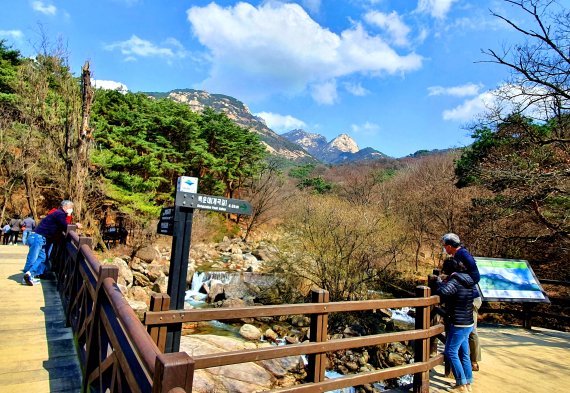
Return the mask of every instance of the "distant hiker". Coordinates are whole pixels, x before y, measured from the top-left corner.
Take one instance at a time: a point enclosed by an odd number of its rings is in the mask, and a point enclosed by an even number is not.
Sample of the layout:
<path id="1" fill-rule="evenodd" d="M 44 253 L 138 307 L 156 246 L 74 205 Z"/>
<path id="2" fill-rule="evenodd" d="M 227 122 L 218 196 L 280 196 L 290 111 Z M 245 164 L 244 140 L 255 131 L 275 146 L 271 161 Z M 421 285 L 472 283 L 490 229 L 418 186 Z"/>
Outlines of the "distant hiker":
<path id="1" fill-rule="evenodd" d="M 36 224 L 36 223 L 33 217 L 29 216 L 22 221 L 22 225 L 21 228 L 23 233 L 22 236 L 22 242 L 25 246 L 27 243 L 27 239 L 31 233 L 35 230 Z"/>
<path id="2" fill-rule="evenodd" d="M 6 223 L 6 225 L 2 227 L 2 244 L 4 245 L 8 245 L 9 243 L 10 231 L 10 227 L 9 223 Z"/>
<path id="3" fill-rule="evenodd" d="M 470 392 L 473 381 L 472 367 L 470 358 L 469 337 L 474 325 L 473 312 L 473 293 L 474 281 L 467 272 L 464 265 L 450 258 L 444 273 L 449 273 L 449 276 L 442 278 L 438 276 L 438 288 L 435 293 L 442 297 L 446 314 L 446 322 L 448 326 L 445 345 L 444 356 L 450 367 L 456 382 L 451 391 L 464 392 Z"/>
<path id="4" fill-rule="evenodd" d="M 18 239 L 20 232 L 21 220 L 18 215 L 15 218 L 11 219 L 10 224 L 10 233 L 9 244 L 17 245 Z"/>
<path id="5" fill-rule="evenodd" d="M 476 286 L 480 280 L 480 274 L 474 258 L 463 245 L 460 240 L 459 236 L 453 233 L 447 233 L 442 238 L 443 246 L 447 254 L 452 256 L 454 260 L 463 265 L 470 276 L 474 282 L 473 291 L 473 306 L 474 327 L 469 337 L 470 354 L 471 354 L 472 371 L 479 371 L 479 366 L 478 362 L 481 361 L 481 352 L 477 329 L 477 325 L 478 311 L 481 306 L 482 302 L 481 296 Z"/>
<path id="6" fill-rule="evenodd" d="M 54 211 L 41 220 L 35 231 L 28 237 L 28 243 L 30 248 L 28 253 L 24 270 L 25 272 L 23 280 L 23 284 L 31 286 L 38 284 L 40 282 L 35 278 L 46 271 L 46 258 L 47 254 L 46 245 L 52 243 L 57 240 L 66 229 L 68 224 L 67 217 L 72 215 L 73 209 L 73 202 L 64 199 L 59 208 Z"/>

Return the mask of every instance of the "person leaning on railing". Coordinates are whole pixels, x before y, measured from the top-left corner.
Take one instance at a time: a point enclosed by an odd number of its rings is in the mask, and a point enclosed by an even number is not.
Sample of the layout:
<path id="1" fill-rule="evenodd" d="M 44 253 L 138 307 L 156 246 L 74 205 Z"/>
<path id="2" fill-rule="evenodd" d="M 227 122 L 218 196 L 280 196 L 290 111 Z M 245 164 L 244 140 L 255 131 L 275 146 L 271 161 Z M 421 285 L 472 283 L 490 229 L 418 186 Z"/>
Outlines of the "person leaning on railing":
<path id="1" fill-rule="evenodd" d="M 462 264 L 474 282 L 473 291 L 473 307 L 474 327 L 469 337 L 469 342 L 472 371 L 479 371 L 479 366 L 478 362 L 481 361 L 481 352 L 477 329 L 477 325 L 478 311 L 482 304 L 482 300 L 476 285 L 480 280 L 480 274 L 474 258 L 463 245 L 460 240 L 459 236 L 453 233 L 447 233 L 442 238 L 443 246 L 445 251 L 448 255 L 452 256 L 455 261 Z"/>
<path id="2" fill-rule="evenodd" d="M 469 346 L 469 335 L 472 331 L 474 322 L 473 315 L 473 293 L 472 289 L 474 285 L 473 279 L 467 273 L 464 265 L 450 258 L 444 272 L 450 275 L 437 277 L 437 287 L 436 294 L 441 296 L 444 303 L 446 324 L 448 326 L 445 344 L 444 356 L 449 364 L 456 382 L 455 386 L 449 391 L 471 392 L 473 380 Z"/>
<path id="3" fill-rule="evenodd" d="M 31 286 L 38 284 L 40 282 L 35 278 L 46 272 L 46 259 L 48 251 L 48 247 L 66 230 L 69 222 L 68 217 L 73 213 L 73 201 L 65 200 L 61 203 L 60 207 L 43 218 L 35 230 L 27 240 L 30 248 L 27 256 L 26 263 L 23 270 L 25 272 L 22 283 Z"/>

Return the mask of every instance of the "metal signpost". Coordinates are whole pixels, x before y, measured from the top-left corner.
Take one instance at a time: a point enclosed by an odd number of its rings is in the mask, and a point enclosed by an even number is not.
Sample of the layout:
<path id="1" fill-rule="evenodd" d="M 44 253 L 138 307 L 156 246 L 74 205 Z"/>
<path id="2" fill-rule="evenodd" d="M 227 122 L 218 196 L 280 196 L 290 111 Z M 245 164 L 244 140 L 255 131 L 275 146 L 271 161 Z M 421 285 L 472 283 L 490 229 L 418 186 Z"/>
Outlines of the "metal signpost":
<path id="1" fill-rule="evenodd" d="M 201 194 L 197 193 L 198 178 L 192 177 L 183 177 L 178 178 L 175 206 L 162 209 L 157 230 L 159 234 L 169 235 L 173 236 L 167 293 L 170 297 L 170 310 L 183 310 L 186 290 L 187 286 L 186 282 L 191 239 L 192 223 L 194 209 L 208 210 L 213 211 L 246 215 L 251 215 L 252 209 L 248 201 Z M 168 324 L 165 352 L 179 352 L 182 323 L 178 324 Z"/>

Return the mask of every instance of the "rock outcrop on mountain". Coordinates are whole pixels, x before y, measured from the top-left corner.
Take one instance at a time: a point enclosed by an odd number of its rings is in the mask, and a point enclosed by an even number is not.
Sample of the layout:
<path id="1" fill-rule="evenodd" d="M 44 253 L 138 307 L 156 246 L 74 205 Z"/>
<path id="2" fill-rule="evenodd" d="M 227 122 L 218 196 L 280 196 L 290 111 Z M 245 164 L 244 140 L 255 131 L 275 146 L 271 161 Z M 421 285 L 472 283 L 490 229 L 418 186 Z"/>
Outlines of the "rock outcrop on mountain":
<path id="1" fill-rule="evenodd" d="M 276 133 L 267 126 L 262 118 L 253 115 L 244 103 L 232 97 L 220 94 L 213 94 L 203 91 L 191 89 L 178 89 L 164 93 L 150 92 L 145 94 L 153 97 L 160 98 L 169 98 L 175 101 L 186 104 L 195 112 L 202 112 L 206 107 L 210 107 L 219 112 L 223 112 L 232 120 L 237 124 L 250 130 L 260 135 L 261 140 L 265 145 L 270 154 L 290 160 L 302 162 L 315 162 L 314 158 L 298 145 L 289 141 Z"/>
<path id="2" fill-rule="evenodd" d="M 375 159 L 388 156 L 370 147 L 361 150 L 353 139 L 348 134 L 342 134 L 328 142 L 324 136 L 314 133 L 310 133 L 301 129 L 296 129 L 281 135 L 286 139 L 301 146 L 313 156 L 324 163 L 333 164 Z"/>

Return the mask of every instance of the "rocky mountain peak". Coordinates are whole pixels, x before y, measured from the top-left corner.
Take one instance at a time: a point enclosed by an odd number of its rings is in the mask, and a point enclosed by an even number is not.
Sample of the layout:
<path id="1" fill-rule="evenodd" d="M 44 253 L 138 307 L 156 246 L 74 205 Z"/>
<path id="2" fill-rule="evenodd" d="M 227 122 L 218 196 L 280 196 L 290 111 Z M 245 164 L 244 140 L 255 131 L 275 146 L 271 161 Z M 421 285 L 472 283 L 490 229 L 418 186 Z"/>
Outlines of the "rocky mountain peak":
<path id="1" fill-rule="evenodd" d="M 348 135 L 343 133 L 337 137 L 332 140 L 329 144 L 328 150 L 332 150 L 334 149 L 341 152 L 346 152 L 355 153 L 360 150 L 356 142 Z"/>
<path id="2" fill-rule="evenodd" d="M 302 147 L 316 158 L 325 163 L 332 164 L 337 164 L 346 162 L 376 159 L 387 156 L 371 148 L 367 148 L 360 150 L 356 142 L 347 134 L 341 134 L 329 142 L 323 135 L 308 132 L 301 129 L 297 129 L 281 134 L 284 138 Z"/>
<path id="3" fill-rule="evenodd" d="M 314 133 L 310 133 L 304 130 L 300 129 L 296 129 L 281 135 L 288 140 L 294 142 L 302 147 L 311 154 L 320 151 L 328 143 L 325 137 L 319 134 Z"/>

